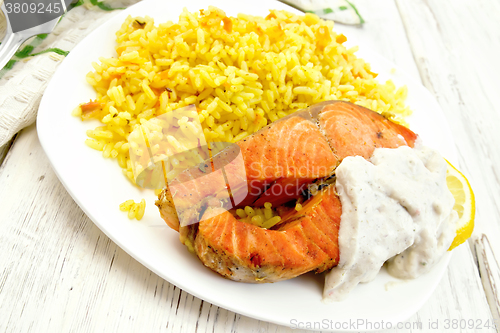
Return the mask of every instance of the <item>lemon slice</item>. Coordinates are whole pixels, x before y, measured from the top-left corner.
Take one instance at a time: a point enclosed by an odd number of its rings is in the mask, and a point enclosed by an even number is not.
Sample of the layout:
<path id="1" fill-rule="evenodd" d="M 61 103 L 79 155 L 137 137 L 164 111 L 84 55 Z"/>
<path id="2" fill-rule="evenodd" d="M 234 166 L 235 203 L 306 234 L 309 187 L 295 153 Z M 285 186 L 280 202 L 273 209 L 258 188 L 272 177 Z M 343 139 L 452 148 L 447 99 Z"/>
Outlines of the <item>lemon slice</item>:
<path id="1" fill-rule="evenodd" d="M 450 163 L 446 161 L 448 165 L 446 177 L 447 186 L 455 199 L 455 203 L 453 209 L 458 213 L 459 219 L 457 223 L 457 235 L 450 246 L 449 251 L 466 241 L 471 235 L 474 227 L 475 207 L 475 200 L 473 191 L 466 177 Z"/>

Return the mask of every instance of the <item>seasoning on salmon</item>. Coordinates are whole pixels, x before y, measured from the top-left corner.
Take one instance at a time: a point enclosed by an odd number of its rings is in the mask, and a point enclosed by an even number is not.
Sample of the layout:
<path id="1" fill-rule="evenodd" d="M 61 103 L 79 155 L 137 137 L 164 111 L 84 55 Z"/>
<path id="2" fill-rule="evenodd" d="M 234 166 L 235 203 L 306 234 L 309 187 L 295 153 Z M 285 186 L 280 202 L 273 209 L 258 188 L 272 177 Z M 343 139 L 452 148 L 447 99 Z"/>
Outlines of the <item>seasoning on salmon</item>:
<path id="1" fill-rule="evenodd" d="M 227 210 L 227 197 L 213 193 L 214 186 L 206 183 L 191 188 L 179 185 L 186 179 L 192 179 L 191 174 L 202 172 L 197 167 L 181 173 L 175 181 L 177 192 L 173 193 L 167 188 L 162 191 L 157 202 L 162 217 L 170 227 L 180 232 L 180 240 L 190 248 L 207 267 L 232 280 L 257 283 L 272 282 L 289 279 L 310 271 L 322 272 L 338 264 L 338 232 L 342 210 L 340 202 L 332 182 L 335 169 L 345 157 L 358 155 L 368 159 L 376 147 L 394 148 L 407 145 L 413 147 L 417 135 L 406 128 L 392 122 L 370 110 L 344 101 L 328 101 L 317 104 L 279 120 L 237 144 L 244 161 L 244 168 L 228 168 L 225 173 L 237 177 L 246 177 L 248 195 L 232 208 L 270 203 L 281 213 L 281 221 L 276 225 L 267 229 L 239 220 L 237 215 Z M 179 226 L 179 214 L 190 218 L 198 223 Z M 295 210 L 297 199 L 306 201 L 299 203 L 301 208 Z M 314 192 L 306 190 L 315 186 Z M 213 159 L 223 158 L 216 154 Z"/>

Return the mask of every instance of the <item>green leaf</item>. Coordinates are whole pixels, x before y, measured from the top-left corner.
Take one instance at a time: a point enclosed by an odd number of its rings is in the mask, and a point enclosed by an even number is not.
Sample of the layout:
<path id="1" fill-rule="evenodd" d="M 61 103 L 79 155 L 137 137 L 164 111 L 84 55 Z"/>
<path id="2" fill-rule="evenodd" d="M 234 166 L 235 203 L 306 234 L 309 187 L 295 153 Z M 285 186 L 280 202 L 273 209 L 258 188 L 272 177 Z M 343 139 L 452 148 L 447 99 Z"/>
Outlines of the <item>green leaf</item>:
<path id="1" fill-rule="evenodd" d="M 335 12 L 330 8 L 324 8 L 323 10 L 323 14 L 327 14 Z"/>
<path id="2" fill-rule="evenodd" d="M 80 6 L 84 4 L 84 1 L 82 0 L 78 0 L 77 2 L 71 3 L 67 10 L 69 11 L 70 10 L 76 7 Z"/>
<path id="3" fill-rule="evenodd" d="M 105 11 L 111 11 L 121 9 L 126 9 L 124 8 L 113 8 L 106 4 L 97 0 L 90 0 L 91 4 L 97 6 L 101 9 Z"/>
<path id="4" fill-rule="evenodd" d="M 67 56 L 69 53 L 69 51 L 65 51 L 61 49 L 57 48 L 51 48 L 44 50 L 40 52 L 33 54 L 30 56 L 34 56 L 50 52 L 52 52 L 56 53 L 60 55 Z"/>
<path id="5" fill-rule="evenodd" d="M 360 20 L 360 24 L 361 24 L 365 23 L 364 19 L 362 17 L 355 6 L 348 0 L 345 0 L 352 8 L 355 12 L 357 16 L 358 16 Z"/>
<path id="6" fill-rule="evenodd" d="M 34 48 L 32 45 L 26 45 L 23 49 L 15 53 L 15 56 L 21 59 L 26 58 L 30 55 Z"/>
<path id="7" fill-rule="evenodd" d="M 17 61 L 15 60 L 9 60 L 6 65 L 5 65 L 3 69 L 7 69 L 8 70 L 12 69 L 12 68 Z"/>

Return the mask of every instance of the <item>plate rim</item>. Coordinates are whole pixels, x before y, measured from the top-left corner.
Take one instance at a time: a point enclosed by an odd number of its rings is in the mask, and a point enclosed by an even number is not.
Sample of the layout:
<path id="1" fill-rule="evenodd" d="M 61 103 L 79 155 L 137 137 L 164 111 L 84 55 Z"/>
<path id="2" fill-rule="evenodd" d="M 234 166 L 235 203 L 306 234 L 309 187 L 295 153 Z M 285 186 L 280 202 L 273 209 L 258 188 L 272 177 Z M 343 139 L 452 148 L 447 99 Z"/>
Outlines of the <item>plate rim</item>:
<path id="1" fill-rule="evenodd" d="M 52 147 L 48 146 L 47 135 L 50 135 L 47 128 L 45 113 L 47 109 L 47 105 L 53 87 L 58 81 L 64 68 L 64 63 L 70 63 L 73 57 L 72 54 L 78 54 L 79 45 L 83 45 L 85 40 L 91 40 L 109 26 L 111 26 L 111 22 L 120 21 L 124 21 L 121 17 L 132 12 L 138 7 L 148 6 L 149 3 L 157 3 L 161 0 L 145 0 L 130 7 L 113 17 L 107 22 L 97 28 L 79 43 L 63 62 L 54 75 L 48 85 L 44 94 L 40 103 L 39 112 L 37 116 L 37 131 L 41 145 L 46 154 L 53 169 L 59 179 L 72 198 L 92 221 L 102 231 L 119 246 L 126 252 L 160 277 L 177 286 L 192 295 L 223 308 L 246 316 L 280 325 L 291 326 L 278 320 L 274 320 L 270 317 L 262 317 L 254 314 L 229 307 L 225 304 L 221 303 L 216 300 L 208 299 L 203 295 L 186 285 L 177 281 L 174 282 L 159 271 L 157 267 L 153 267 L 146 261 L 135 253 L 104 225 L 97 220 L 86 205 L 82 203 L 78 196 L 68 184 L 59 169 L 60 166 L 54 156 Z M 363 47 L 365 51 L 375 55 L 379 58 L 377 61 L 384 61 L 400 71 L 411 84 L 422 87 L 435 102 L 435 100 L 431 93 L 420 83 L 407 74 L 397 66 L 376 52 L 365 47 Z M 428 297 L 422 300 L 421 304 L 417 304 L 403 320 L 407 320 L 412 315 L 423 305 L 434 292 L 437 285 L 442 278 L 452 254 L 452 252 L 443 259 L 446 261 L 444 268 L 436 284 L 432 289 Z M 450 145 L 456 149 L 450 129 L 443 112 L 436 101 L 438 114 L 444 126 L 445 134 Z M 456 151 L 449 153 L 451 161 L 456 160 Z M 358 330 L 332 330 L 336 332 L 353 332 Z M 68 109 L 68 117 L 72 117 Z M 209 4 L 204 4 L 205 8 Z M 82 135 L 84 132 L 82 125 Z"/>

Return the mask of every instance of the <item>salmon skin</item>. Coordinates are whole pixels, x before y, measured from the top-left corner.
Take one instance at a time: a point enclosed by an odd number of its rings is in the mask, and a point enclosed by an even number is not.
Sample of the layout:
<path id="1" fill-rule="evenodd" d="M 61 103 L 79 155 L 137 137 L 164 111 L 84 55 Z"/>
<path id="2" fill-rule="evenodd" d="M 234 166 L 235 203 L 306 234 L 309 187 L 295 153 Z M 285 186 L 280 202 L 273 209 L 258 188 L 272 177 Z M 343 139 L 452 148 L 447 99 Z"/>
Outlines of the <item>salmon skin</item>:
<path id="1" fill-rule="evenodd" d="M 228 199 L 216 191 L 217 186 L 205 183 L 194 188 L 182 188 L 186 180 L 198 176 L 201 171 L 194 168 L 181 173 L 172 184 L 180 189 L 175 205 L 169 188 L 163 189 L 156 203 L 162 217 L 170 227 L 180 232 L 180 239 L 205 265 L 228 279 L 253 283 L 274 282 L 289 279 L 310 271 L 323 272 L 337 265 L 339 260 L 338 233 L 342 209 L 334 185 L 327 185 L 303 203 L 303 207 L 299 212 L 289 205 L 281 205 L 305 195 L 304 189 L 319 180 L 331 178 L 343 158 L 358 155 L 368 159 L 376 148 L 396 148 L 405 144 L 413 148 L 417 135 L 407 128 L 392 122 L 379 114 L 361 106 L 341 101 L 326 101 L 294 113 L 273 123 L 236 144 L 243 158 L 244 168 L 227 168 L 226 172 L 237 178 L 246 177 L 246 196 L 239 205 L 261 205 L 269 201 L 280 210 L 283 221 L 269 230 L 241 221 L 225 208 Z M 179 213 L 185 221 L 186 217 L 201 222 L 179 226 Z M 227 152 L 223 151 L 213 159 L 223 159 Z M 239 189 L 232 189 L 236 195 Z"/>

